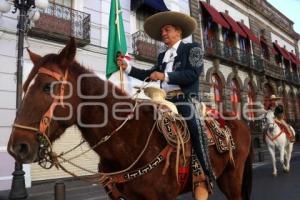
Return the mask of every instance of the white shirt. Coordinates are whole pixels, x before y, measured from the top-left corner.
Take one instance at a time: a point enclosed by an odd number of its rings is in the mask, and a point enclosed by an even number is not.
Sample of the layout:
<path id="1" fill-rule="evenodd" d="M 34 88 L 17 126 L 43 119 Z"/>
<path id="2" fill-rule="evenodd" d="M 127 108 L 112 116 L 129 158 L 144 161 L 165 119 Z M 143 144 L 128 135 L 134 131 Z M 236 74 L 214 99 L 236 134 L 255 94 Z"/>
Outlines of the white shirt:
<path id="1" fill-rule="evenodd" d="M 164 74 L 165 74 L 165 78 L 161 85 L 162 89 L 163 89 L 167 92 L 175 90 L 180 90 L 180 88 L 178 85 L 168 84 L 169 80 L 168 73 L 173 71 L 172 69 L 174 62 L 175 57 L 177 56 L 177 51 L 178 47 L 181 42 L 181 40 L 177 41 L 172 47 L 167 50 L 165 54 L 163 59 L 163 63 L 165 62 L 167 63 L 166 68 Z"/>
<path id="2" fill-rule="evenodd" d="M 168 73 L 173 71 L 172 68 L 174 63 L 174 59 L 177 55 L 177 50 L 182 40 L 177 41 L 172 47 L 167 50 L 165 54 L 163 59 L 163 63 L 165 62 L 167 63 L 166 68 L 164 74 L 165 74 L 165 78 L 161 85 L 162 89 L 163 89 L 167 92 L 175 90 L 180 90 L 180 89 L 179 85 L 168 84 L 169 80 Z M 130 73 L 132 67 L 129 62 L 125 59 L 124 60 L 126 61 L 127 65 L 127 67 L 125 71 L 126 73 Z"/>

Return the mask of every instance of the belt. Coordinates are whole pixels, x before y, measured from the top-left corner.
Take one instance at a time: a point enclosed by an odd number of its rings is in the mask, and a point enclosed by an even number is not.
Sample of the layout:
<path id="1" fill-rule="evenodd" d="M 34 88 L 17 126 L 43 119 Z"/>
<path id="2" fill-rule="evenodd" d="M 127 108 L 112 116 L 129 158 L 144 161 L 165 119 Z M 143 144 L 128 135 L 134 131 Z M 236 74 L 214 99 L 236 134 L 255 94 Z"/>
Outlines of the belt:
<path id="1" fill-rule="evenodd" d="M 166 98 L 168 99 L 182 95 L 183 95 L 185 94 L 181 91 L 183 90 L 175 90 L 167 92 Z"/>

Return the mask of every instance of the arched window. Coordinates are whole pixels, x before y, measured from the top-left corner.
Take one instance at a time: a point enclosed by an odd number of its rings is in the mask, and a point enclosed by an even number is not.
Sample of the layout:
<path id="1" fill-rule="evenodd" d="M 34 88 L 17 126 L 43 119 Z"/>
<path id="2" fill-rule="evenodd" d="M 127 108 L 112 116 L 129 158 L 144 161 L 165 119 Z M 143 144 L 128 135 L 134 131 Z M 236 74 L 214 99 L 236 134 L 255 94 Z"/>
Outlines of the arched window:
<path id="1" fill-rule="evenodd" d="M 297 97 L 297 106 L 298 108 L 296 114 L 297 112 L 297 120 L 300 120 L 300 93 Z"/>
<path id="2" fill-rule="evenodd" d="M 219 76 L 217 74 L 213 74 L 211 78 L 213 94 L 213 102 L 216 109 L 220 111 L 222 100 L 222 86 Z"/>
<path id="3" fill-rule="evenodd" d="M 254 109 L 253 103 L 255 102 L 255 92 L 253 86 L 251 82 L 249 82 L 247 88 L 247 96 L 248 110 L 247 114 L 248 120 L 253 120 L 255 116 L 253 109 Z"/>
<path id="4" fill-rule="evenodd" d="M 235 115 L 239 115 L 240 98 L 239 93 L 240 95 L 239 86 L 237 81 L 238 80 L 234 78 L 233 80 L 232 78 L 231 85 L 231 97 L 232 111 Z"/>
<path id="5" fill-rule="evenodd" d="M 296 107 L 295 104 L 294 95 L 291 93 L 289 93 L 287 101 L 288 106 L 286 107 L 288 107 L 287 112 L 288 112 L 287 115 L 288 119 L 291 120 L 295 120 L 295 111 Z"/>
<path id="6" fill-rule="evenodd" d="M 289 108 L 290 110 L 289 106 L 290 108 L 289 104 L 290 104 L 288 100 L 288 96 L 286 92 L 284 90 L 283 94 L 283 98 L 282 100 L 284 101 L 282 101 L 284 109 L 285 119 L 288 120 L 289 120 Z"/>
<path id="7" fill-rule="evenodd" d="M 276 94 L 275 93 L 273 89 L 270 84 L 266 83 L 264 86 L 263 93 L 264 91 L 264 105 L 265 109 L 268 109 L 269 104 L 269 100 L 268 100 L 272 94 Z"/>

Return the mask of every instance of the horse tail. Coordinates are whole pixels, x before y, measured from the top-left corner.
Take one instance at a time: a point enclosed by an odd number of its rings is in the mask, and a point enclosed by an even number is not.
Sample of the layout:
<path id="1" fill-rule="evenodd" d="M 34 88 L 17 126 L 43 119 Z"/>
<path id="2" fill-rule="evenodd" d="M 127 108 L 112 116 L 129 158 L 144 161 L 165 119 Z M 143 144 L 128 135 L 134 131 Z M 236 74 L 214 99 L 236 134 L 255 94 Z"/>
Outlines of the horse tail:
<path id="1" fill-rule="evenodd" d="M 250 200 L 252 189 L 252 142 L 251 142 L 249 154 L 248 154 L 244 167 L 243 179 L 242 184 L 242 199 L 245 200 Z"/>

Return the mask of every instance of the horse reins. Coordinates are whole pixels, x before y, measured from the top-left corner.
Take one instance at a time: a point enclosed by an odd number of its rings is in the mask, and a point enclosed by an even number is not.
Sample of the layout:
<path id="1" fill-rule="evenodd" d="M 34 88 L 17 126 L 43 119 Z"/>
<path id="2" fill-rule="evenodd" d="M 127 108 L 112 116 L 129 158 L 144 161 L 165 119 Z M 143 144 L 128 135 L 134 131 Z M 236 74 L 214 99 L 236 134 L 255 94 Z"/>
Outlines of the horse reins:
<path id="1" fill-rule="evenodd" d="M 276 135 L 273 137 L 269 136 L 271 135 L 267 133 L 265 135 L 273 142 L 283 133 L 284 133 L 280 128 L 280 132 Z M 271 122 L 273 123 L 268 123 L 268 125 L 273 124 L 273 126 L 274 126 L 276 122 Z"/>

